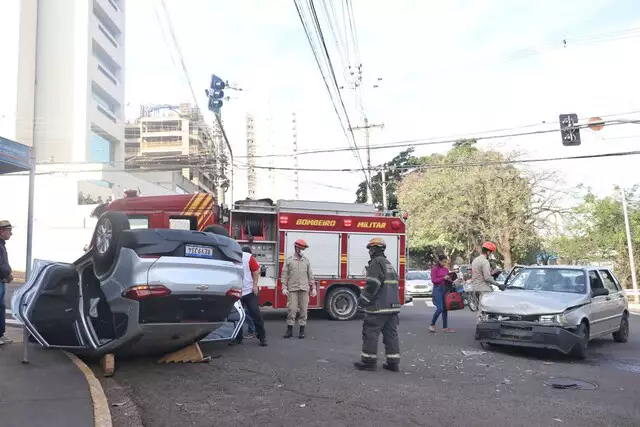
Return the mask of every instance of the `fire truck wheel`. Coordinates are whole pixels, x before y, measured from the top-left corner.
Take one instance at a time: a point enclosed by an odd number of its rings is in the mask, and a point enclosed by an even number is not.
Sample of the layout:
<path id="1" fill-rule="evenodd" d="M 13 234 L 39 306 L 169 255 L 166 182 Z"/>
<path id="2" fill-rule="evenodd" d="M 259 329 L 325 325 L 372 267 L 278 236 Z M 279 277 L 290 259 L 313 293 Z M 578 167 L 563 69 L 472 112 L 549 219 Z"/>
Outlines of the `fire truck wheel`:
<path id="1" fill-rule="evenodd" d="M 358 308 L 358 297 L 355 291 L 348 287 L 342 286 L 331 290 L 326 300 L 326 304 L 325 308 L 330 318 L 334 320 L 350 320 L 356 316 Z"/>
<path id="2" fill-rule="evenodd" d="M 129 220 L 125 214 L 120 212 L 104 212 L 98 220 L 94 233 L 93 263 L 95 271 L 98 276 L 102 276 L 110 271 L 117 257 L 120 246 L 120 237 L 122 232 L 130 228 Z"/>

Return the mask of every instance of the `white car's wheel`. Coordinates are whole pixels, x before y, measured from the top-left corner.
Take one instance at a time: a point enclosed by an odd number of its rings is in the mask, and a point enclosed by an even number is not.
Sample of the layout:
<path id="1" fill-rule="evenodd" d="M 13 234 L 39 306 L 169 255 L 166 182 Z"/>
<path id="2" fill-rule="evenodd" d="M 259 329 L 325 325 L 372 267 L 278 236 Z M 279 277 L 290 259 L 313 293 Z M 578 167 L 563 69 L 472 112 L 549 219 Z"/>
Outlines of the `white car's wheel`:
<path id="1" fill-rule="evenodd" d="M 621 319 L 620 326 L 619 330 L 613 333 L 613 337 L 614 341 L 618 342 L 623 343 L 627 342 L 629 337 L 629 324 L 628 313 L 624 313 Z"/>

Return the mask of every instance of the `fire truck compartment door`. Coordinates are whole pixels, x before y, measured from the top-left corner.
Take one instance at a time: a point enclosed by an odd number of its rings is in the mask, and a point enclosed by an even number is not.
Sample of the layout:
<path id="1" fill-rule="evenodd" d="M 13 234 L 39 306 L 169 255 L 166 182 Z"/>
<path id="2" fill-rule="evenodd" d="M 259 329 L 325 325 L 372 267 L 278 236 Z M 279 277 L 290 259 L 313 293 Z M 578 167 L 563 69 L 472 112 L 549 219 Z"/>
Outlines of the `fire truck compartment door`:
<path id="1" fill-rule="evenodd" d="M 348 234 L 348 273 L 349 277 L 362 277 L 366 276 L 366 268 L 370 258 L 366 246 L 370 239 L 374 237 L 382 237 L 387 245 L 385 252 L 387 258 L 397 271 L 399 271 L 399 243 L 400 237 L 396 235 L 362 234 Z"/>
<path id="2" fill-rule="evenodd" d="M 340 274 L 340 257 L 341 235 L 337 233 L 295 232 L 286 232 L 285 237 L 286 241 L 285 258 L 294 254 L 294 242 L 298 239 L 304 239 L 309 246 L 304 252 L 305 256 L 310 260 L 311 267 L 314 277 L 323 277 L 338 278 Z"/>

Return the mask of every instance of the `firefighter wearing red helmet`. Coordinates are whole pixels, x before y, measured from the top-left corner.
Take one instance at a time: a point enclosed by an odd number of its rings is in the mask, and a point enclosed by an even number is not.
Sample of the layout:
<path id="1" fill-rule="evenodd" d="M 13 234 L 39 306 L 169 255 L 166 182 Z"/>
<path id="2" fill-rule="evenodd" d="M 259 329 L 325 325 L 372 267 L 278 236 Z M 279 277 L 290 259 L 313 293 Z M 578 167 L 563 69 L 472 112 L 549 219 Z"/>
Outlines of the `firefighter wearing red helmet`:
<path id="1" fill-rule="evenodd" d="M 294 242 L 294 254 L 286 259 L 283 266 L 281 279 L 283 295 L 287 296 L 287 328 L 284 338 L 290 338 L 293 334 L 293 326 L 295 325 L 296 315 L 299 309 L 300 314 L 299 321 L 300 328 L 299 333 L 299 338 L 304 338 L 307 321 L 307 317 L 309 298 L 309 293 L 314 298 L 317 292 L 313 275 L 309 259 L 303 255 L 303 251 L 309 247 L 305 240 L 299 239 Z"/>
<path id="2" fill-rule="evenodd" d="M 364 309 L 365 313 L 362 336 L 363 341 L 360 361 L 353 363 L 358 370 L 375 370 L 377 366 L 377 351 L 379 336 L 382 331 L 385 348 L 386 360 L 382 368 L 395 372 L 399 371 L 400 352 L 398 330 L 398 314 L 400 310 L 399 286 L 398 275 L 392 264 L 388 261 L 384 253 L 386 246 L 384 239 L 375 237 L 371 239 L 366 247 L 369 251 L 370 259 L 367 269 L 366 285 L 360 296 L 359 303 Z"/>
<path id="3" fill-rule="evenodd" d="M 491 285 L 499 286 L 494 277 L 493 279 L 489 258 L 496 250 L 495 244 L 491 242 L 486 242 L 482 244 L 480 255 L 473 260 L 471 264 L 473 291 L 481 293 L 494 291 Z"/>

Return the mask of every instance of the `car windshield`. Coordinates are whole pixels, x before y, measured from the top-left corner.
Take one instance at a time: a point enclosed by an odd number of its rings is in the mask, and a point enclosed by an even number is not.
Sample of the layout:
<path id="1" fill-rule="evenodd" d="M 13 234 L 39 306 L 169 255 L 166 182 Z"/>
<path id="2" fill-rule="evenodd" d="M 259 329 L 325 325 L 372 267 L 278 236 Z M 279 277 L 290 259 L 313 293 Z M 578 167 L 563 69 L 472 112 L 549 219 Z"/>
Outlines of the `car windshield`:
<path id="1" fill-rule="evenodd" d="M 521 270 L 508 285 L 506 289 L 516 289 L 568 293 L 586 293 L 586 285 L 584 270 L 574 269 L 541 268 L 527 268 Z"/>
<path id="2" fill-rule="evenodd" d="M 412 271 L 407 273 L 407 275 L 406 279 L 409 280 L 431 280 L 431 272 L 429 271 Z"/>

